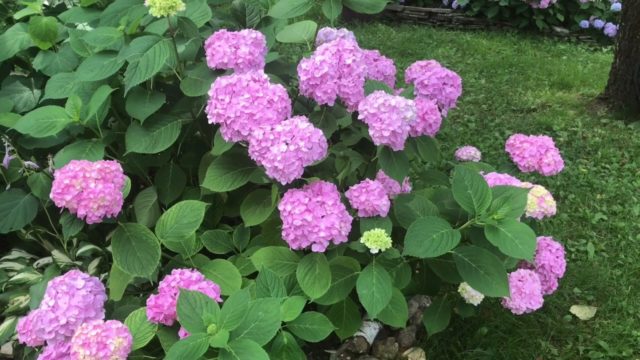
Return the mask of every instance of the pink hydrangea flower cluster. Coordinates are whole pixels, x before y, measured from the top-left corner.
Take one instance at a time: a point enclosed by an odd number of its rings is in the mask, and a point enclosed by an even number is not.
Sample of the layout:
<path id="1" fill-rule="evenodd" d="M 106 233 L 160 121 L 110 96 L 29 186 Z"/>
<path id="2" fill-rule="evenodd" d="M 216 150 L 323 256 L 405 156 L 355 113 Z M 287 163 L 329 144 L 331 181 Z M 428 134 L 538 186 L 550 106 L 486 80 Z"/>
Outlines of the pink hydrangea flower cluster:
<path id="1" fill-rule="evenodd" d="M 172 326 L 177 318 L 177 303 L 179 295 L 181 289 L 193 291 L 198 291 L 204 294 L 218 302 L 222 302 L 220 295 L 220 287 L 212 281 L 205 278 L 203 274 L 196 270 L 190 269 L 173 269 L 170 275 L 165 276 L 158 286 L 158 294 L 152 294 L 147 300 L 147 317 L 150 322 Z"/>
<path id="2" fill-rule="evenodd" d="M 564 166 L 564 162 L 559 151 L 551 137 L 542 135 L 537 136 L 533 135 L 529 136 L 522 134 L 514 134 L 508 138 L 505 145 L 505 149 L 512 161 L 516 164 L 520 171 L 527 173 L 535 171 L 545 176 L 549 176 L 557 174 L 563 170 Z"/>
<path id="3" fill-rule="evenodd" d="M 481 154 L 480 150 L 473 146 L 468 145 L 460 147 L 456 150 L 454 155 L 457 161 L 464 161 L 477 162 L 481 161 Z"/>
<path id="4" fill-rule="evenodd" d="M 533 184 L 528 182 L 523 182 L 516 178 L 510 175 L 496 172 L 482 174 L 490 187 L 499 186 L 511 186 L 525 188 L 529 189 L 527 203 L 525 210 L 525 216 L 539 220 L 548 217 L 553 217 L 556 213 L 557 205 L 552 195 L 547 189 L 540 185 Z"/>
<path id="5" fill-rule="evenodd" d="M 132 343 L 132 336 L 126 325 L 119 321 L 111 320 L 107 321 L 97 320 L 83 323 L 76 331 L 71 341 L 71 350 L 70 352 L 72 360 L 83 360 L 87 359 L 98 360 L 126 360 L 131 351 Z"/>
<path id="6" fill-rule="evenodd" d="M 482 174 L 485 180 L 488 183 L 489 187 L 500 186 L 505 186 L 522 187 L 522 181 L 513 176 L 503 173 L 492 172 L 488 173 L 484 173 Z"/>
<path id="7" fill-rule="evenodd" d="M 387 146 L 396 151 L 403 150 L 405 142 L 409 134 L 411 123 L 415 121 L 416 117 L 416 110 L 413 101 L 400 96 L 391 95 L 379 90 L 372 93 L 359 103 L 358 110 L 358 118 L 368 125 L 370 135 L 374 144 Z"/>
<path id="8" fill-rule="evenodd" d="M 543 304 L 542 286 L 539 278 L 535 271 L 527 269 L 519 269 L 509 274 L 508 278 L 509 284 L 510 296 L 502 299 L 502 305 L 514 314 L 519 315 L 532 312 L 541 308 Z"/>
<path id="9" fill-rule="evenodd" d="M 558 242 L 551 237 L 545 236 L 541 236 L 537 238 L 537 244 L 536 251 L 533 263 L 523 263 L 521 267 L 535 271 L 540 279 L 543 295 L 548 295 L 554 293 L 558 287 L 558 282 L 564 275 L 566 268 L 565 248 Z"/>
<path id="10" fill-rule="evenodd" d="M 359 217 L 374 217 L 378 216 L 382 217 L 386 217 L 389 211 L 391 204 L 388 194 L 383 184 L 375 180 L 366 179 L 352 186 L 344 193 L 352 208 L 356 209 Z"/>
<path id="11" fill-rule="evenodd" d="M 405 177 L 402 184 L 388 176 L 383 170 L 378 170 L 375 180 L 382 184 L 385 189 L 387 195 L 390 199 L 394 199 L 396 197 L 401 194 L 406 194 L 411 192 L 412 188 L 409 177 Z"/>
<path id="12" fill-rule="evenodd" d="M 443 115 L 446 116 L 449 109 L 454 108 L 462 92 L 462 81 L 459 75 L 443 66 L 435 60 L 422 60 L 414 63 L 407 68 L 405 72 L 405 81 L 409 84 L 413 84 L 415 87 L 414 92 L 417 97 L 426 97 L 437 102 Z"/>
<path id="13" fill-rule="evenodd" d="M 244 72 L 252 70 L 262 70 L 265 65 L 265 60 L 267 52 L 267 45 L 265 36 L 261 32 L 251 29 L 246 29 L 236 32 L 223 29 L 215 32 L 206 40 L 204 45 L 207 64 L 211 69 L 232 69 L 236 72 Z"/>
<path id="14" fill-rule="evenodd" d="M 53 343 L 44 347 L 42 351 L 38 357 L 38 360 L 69 360 L 71 357 L 70 353 L 71 349 L 71 341 L 62 341 L 60 342 Z"/>
<path id="15" fill-rule="evenodd" d="M 367 74 L 366 64 L 363 52 L 355 41 L 348 39 L 339 38 L 318 46 L 311 56 L 300 61 L 297 67 L 300 93 L 304 96 L 312 99 L 321 105 L 334 105 L 337 99 L 343 100 L 349 111 L 354 111 L 365 95 L 364 90 L 365 78 Z"/>
<path id="16" fill-rule="evenodd" d="M 121 211 L 123 203 L 123 190 L 125 182 L 125 177 L 121 166 L 117 161 L 105 160 L 92 162 L 85 160 L 73 160 L 61 168 L 55 171 L 50 196 L 55 205 L 60 208 L 65 208 L 88 224 L 100 223 L 104 218 L 117 216 Z"/>
<path id="17" fill-rule="evenodd" d="M 432 100 L 425 97 L 419 97 L 414 100 L 414 102 L 417 114 L 415 121 L 410 124 L 410 128 L 409 135 L 412 137 L 417 137 L 425 135 L 427 136 L 434 137 L 438 132 L 442 123 L 442 116 L 435 100 Z"/>
<path id="18" fill-rule="evenodd" d="M 249 138 L 249 146 L 248 151 L 251 158 L 258 164 L 265 167 L 267 175 L 284 185 L 302 177 L 305 167 L 323 159 L 327 155 L 328 143 L 321 130 L 317 128 L 304 116 L 295 116 L 278 124 L 262 126 L 253 131 Z"/>
<path id="19" fill-rule="evenodd" d="M 323 27 L 317 32 L 315 43 L 316 47 L 321 45 L 332 41 L 338 39 L 343 39 L 352 41 L 356 42 L 356 38 L 353 32 L 345 28 L 341 28 L 339 29 L 327 27 Z"/>
<path id="20" fill-rule="evenodd" d="M 363 50 L 365 64 L 366 64 L 367 73 L 366 77 L 369 79 L 381 82 L 393 89 L 395 88 L 396 74 L 396 68 L 393 60 L 384 56 L 377 50 Z"/>
<path id="21" fill-rule="evenodd" d="M 310 247 L 313 252 L 324 252 L 330 243 L 337 244 L 346 242 L 351 228 L 352 219 L 341 200 L 340 193 L 334 184 L 324 181 L 317 181 L 298 189 L 290 189 L 284 195 L 278 206 L 283 225 L 282 230 L 282 237 L 289 245 L 291 249 L 298 250 Z"/>
<path id="22" fill-rule="evenodd" d="M 236 73 L 231 75 L 219 77 L 213 83 L 209 91 L 209 98 L 206 110 L 209 123 L 214 124 L 219 124 L 222 137 L 228 142 L 247 141 L 252 130 L 262 125 L 273 125 L 283 121 L 291 116 L 291 103 L 287 91 L 282 85 L 270 83 L 268 76 L 261 71 L 252 71 L 240 74 Z"/>

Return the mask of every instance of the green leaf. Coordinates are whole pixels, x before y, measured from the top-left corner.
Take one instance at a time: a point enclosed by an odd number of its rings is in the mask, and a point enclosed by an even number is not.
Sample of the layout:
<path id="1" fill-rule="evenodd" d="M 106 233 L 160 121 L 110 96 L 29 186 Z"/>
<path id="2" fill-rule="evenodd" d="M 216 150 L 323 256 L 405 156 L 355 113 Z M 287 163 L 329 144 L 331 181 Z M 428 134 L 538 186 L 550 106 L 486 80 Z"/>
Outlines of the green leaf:
<path id="1" fill-rule="evenodd" d="M 23 134 L 38 138 L 42 138 L 58 134 L 62 130 L 69 125 L 72 121 L 66 112 L 65 109 L 59 106 L 47 105 L 36 109 L 26 114 L 18 121 L 14 127 L 14 129 Z"/>
<path id="2" fill-rule="evenodd" d="M 205 25 L 212 17 L 212 13 L 211 9 L 206 0 L 187 0 L 186 3 L 186 7 L 185 12 L 181 15 L 189 19 L 199 28 Z"/>
<path id="3" fill-rule="evenodd" d="M 330 320 L 324 315 L 320 313 L 312 311 L 303 313 L 294 320 L 288 323 L 287 324 L 287 328 L 296 336 L 305 341 L 315 343 L 319 342 L 327 338 L 334 329 L 334 327 Z"/>
<path id="4" fill-rule="evenodd" d="M 187 181 L 186 175 L 182 169 L 173 162 L 170 162 L 159 169 L 155 176 L 154 182 L 158 190 L 158 197 L 162 204 L 168 205 L 179 198 L 185 188 Z"/>
<path id="5" fill-rule="evenodd" d="M 136 87 L 131 90 L 126 98 L 125 109 L 128 114 L 142 123 L 151 115 L 158 111 L 165 102 L 166 98 L 165 94 L 161 92 L 149 91 L 141 87 Z"/>
<path id="6" fill-rule="evenodd" d="M 392 279 L 386 270 L 380 264 L 376 262 L 375 259 L 366 267 L 363 270 L 358 277 L 356 284 L 356 289 L 360 302 L 367 311 L 371 318 L 376 318 L 381 311 L 390 304 L 393 290 Z"/>
<path id="7" fill-rule="evenodd" d="M 73 50 L 71 46 L 67 44 L 60 47 L 57 52 L 51 51 L 40 51 L 33 60 L 33 68 L 49 76 L 53 76 L 58 73 L 72 72 L 78 65 L 80 60 Z"/>
<path id="8" fill-rule="evenodd" d="M 83 107 L 83 103 L 81 98 L 77 95 L 71 95 L 67 100 L 65 104 L 65 110 L 70 117 L 74 121 L 80 121 L 82 113 Z"/>
<path id="9" fill-rule="evenodd" d="M 532 261 L 536 248 L 536 235 L 532 229 L 527 225 L 517 220 L 511 219 L 505 219 L 494 225 L 487 225 L 484 229 L 484 233 L 488 241 L 500 249 L 501 252 L 508 256 L 518 259 L 522 259 Z"/>
<path id="10" fill-rule="evenodd" d="M 13 103 L 13 111 L 17 113 L 23 113 L 32 110 L 37 105 L 42 93 L 41 89 L 33 82 L 29 78 L 13 75 L 15 76 L 8 76 L 2 83 L 2 90 L 0 90 L 0 98 L 7 99 Z"/>
<path id="11" fill-rule="evenodd" d="M 317 23 L 309 20 L 304 20 L 286 26 L 280 31 L 276 34 L 276 40 L 283 43 L 312 43 L 315 38 L 317 27 Z"/>
<path id="12" fill-rule="evenodd" d="M 460 243 L 461 233 L 457 230 L 453 229 L 449 223 L 441 218 L 431 216 L 418 219 L 409 227 L 405 236 L 403 255 L 408 256 L 414 256 L 420 258 L 431 258 L 440 256 L 448 252 L 454 248 Z"/>
<path id="13" fill-rule="evenodd" d="M 339 302 L 332 306 L 326 314 L 327 316 L 336 328 L 335 333 L 343 340 L 354 335 L 355 333 L 360 327 L 362 323 L 362 319 L 360 314 L 360 310 L 351 298 L 346 297 L 343 301 Z"/>
<path id="14" fill-rule="evenodd" d="M 27 24 L 22 22 L 18 22 L 0 34 L 0 44 L 3 44 L 0 48 L 0 62 L 1 62 L 12 57 L 21 51 L 33 46 L 33 43 L 29 34 Z"/>
<path id="15" fill-rule="evenodd" d="M 233 244 L 236 249 L 241 252 L 244 250 L 249 243 L 251 235 L 251 231 L 242 224 L 240 224 L 234 229 L 232 237 Z"/>
<path id="16" fill-rule="evenodd" d="M 123 32 L 117 28 L 113 27 L 99 27 L 87 32 L 83 37 L 82 35 L 82 40 L 89 46 L 92 52 L 96 53 L 109 48 L 118 48 L 123 40 Z"/>
<path id="17" fill-rule="evenodd" d="M 378 157 L 378 162 L 381 168 L 387 175 L 400 183 L 402 183 L 404 179 L 408 174 L 409 170 L 409 161 L 404 152 L 399 151 L 397 152 L 385 146 L 379 148 Z"/>
<path id="18" fill-rule="evenodd" d="M 38 202 L 36 198 L 20 189 L 14 188 L 0 193 L 0 234 L 4 234 L 21 229 L 32 222 L 36 216 L 38 211 Z"/>
<path id="19" fill-rule="evenodd" d="M 343 6 L 342 0 L 324 0 L 322 7 L 322 11 L 326 18 L 332 22 L 334 21 L 341 15 Z"/>
<path id="20" fill-rule="evenodd" d="M 496 186 L 491 188 L 493 200 L 488 211 L 488 216 L 492 219 L 496 220 L 507 219 L 519 219 L 524 214 L 528 198 L 529 189 L 507 186 Z"/>
<path id="21" fill-rule="evenodd" d="M 270 358 L 263 348 L 257 343 L 248 339 L 236 339 L 229 343 L 227 347 L 220 350 L 218 359 L 221 360 L 269 360 Z"/>
<path id="22" fill-rule="evenodd" d="M 215 156 L 217 156 L 221 155 L 226 152 L 233 147 L 234 143 L 230 142 L 226 142 L 222 137 L 220 130 L 218 128 L 215 135 L 214 136 L 213 145 L 213 149 L 211 150 L 211 154 Z"/>
<path id="23" fill-rule="evenodd" d="M 371 218 L 360 218 L 360 233 L 362 234 L 367 231 L 378 228 L 385 230 L 389 235 L 392 232 L 393 224 L 391 220 L 387 217 L 383 218 L 379 217 L 375 217 Z"/>
<path id="24" fill-rule="evenodd" d="M 8 128 L 13 128 L 17 122 L 21 119 L 21 116 L 17 114 L 13 113 L 5 112 L 7 113 L 0 113 L 0 126 L 2 126 Z"/>
<path id="25" fill-rule="evenodd" d="M 256 298 L 285 298 L 287 295 L 287 290 L 284 283 L 283 279 L 276 274 L 272 271 L 266 268 L 261 268 L 255 280 L 255 294 Z"/>
<path id="26" fill-rule="evenodd" d="M 251 302 L 245 318 L 240 324 L 232 333 L 232 338 L 239 339 L 246 339 L 254 341 L 260 345 L 264 345 L 270 341 L 276 334 L 280 328 L 281 322 L 280 300 L 273 298 L 259 298 Z"/>
<path id="27" fill-rule="evenodd" d="M 112 263 L 111 268 L 109 275 L 108 281 L 109 295 L 109 299 L 115 301 L 120 301 L 129 283 L 133 280 L 133 276 L 132 276 L 125 272 L 121 269 L 114 263 Z"/>
<path id="28" fill-rule="evenodd" d="M 240 207 L 240 214 L 245 226 L 254 226 L 263 223 L 271 214 L 275 208 L 276 202 L 272 195 L 272 191 L 265 189 L 257 189 L 249 194 L 243 201 Z"/>
<path id="29" fill-rule="evenodd" d="M 217 230 L 209 230 L 203 233 L 200 238 L 205 247 L 212 253 L 221 255 L 229 253 L 233 251 L 234 247 L 232 239 L 228 232 L 221 230 L 215 229 Z"/>
<path id="30" fill-rule="evenodd" d="M 436 139 L 428 136 L 419 136 L 421 137 L 410 138 L 409 142 L 414 145 L 418 155 L 422 161 L 427 162 L 438 164 L 441 160 L 441 156 L 439 147 Z M 411 98 L 413 98 L 413 91 L 411 91 Z M 447 184 L 448 186 L 448 179 Z"/>
<path id="31" fill-rule="evenodd" d="M 44 51 L 54 45 L 58 36 L 58 23 L 56 17 L 44 16 L 32 16 L 29 21 L 28 32 L 34 44 Z"/>
<path id="32" fill-rule="evenodd" d="M 111 93 L 116 90 L 106 85 L 102 85 L 97 88 L 91 97 L 88 106 L 86 117 L 82 123 L 89 124 L 95 124 L 96 127 L 100 127 L 102 122 L 106 116 L 110 106 L 110 97 Z"/>
<path id="33" fill-rule="evenodd" d="M 140 224 L 150 228 L 155 226 L 157 220 L 161 214 L 158 202 L 158 197 L 155 186 L 152 186 L 141 191 L 136 197 L 134 201 L 134 210 L 137 222 Z"/>
<path id="34" fill-rule="evenodd" d="M 274 340 L 271 348 L 270 355 L 271 359 L 286 360 L 306 360 L 307 358 L 305 354 L 300 347 L 297 342 L 295 338 L 290 333 L 282 330 Z"/>
<path id="35" fill-rule="evenodd" d="M 193 234 L 199 228 L 202 223 L 207 205 L 206 203 L 194 200 L 186 200 L 177 203 L 170 208 L 159 218 L 155 228 L 155 232 L 159 240 L 166 245 L 166 243 L 180 243 Z"/>
<path id="36" fill-rule="evenodd" d="M 62 99 L 70 97 L 78 88 L 79 84 L 76 80 L 75 73 L 57 73 L 48 80 L 45 86 L 45 91 L 44 95 L 43 100 L 50 99 Z"/>
<path id="37" fill-rule="evenodd" d="M 264 267 L 269 269 L 278 275 L 283 277 L 296 272 L 300 259 L 298 255 L 287 247 L 275 246 L 267 246 L 269 247 L 264 247 L 255 252 L 251 257 L 251 261 L 257 269 Z"/>
<path id="38" fill-rule="evenodd" d="M 230 331 L 235 330 L 243 321 L 247 314 L 251 297 L 248 289 L 246 288 L 236 292 L 230 296 L 224 301 L 220 316 L 220 328 Z"/>
<path id="39" fill-rule="evenodd" d="M 207 316 L 213 317 L 213 319 L 217 319 L 219 317 L 220 309 L 216 301 L 203 293 L 198 291 L 191 291 L 183 289 L 180 289 L 177 304 L 177 318 L 181 325 L 190 333 L 199 333 L 206 332 L 206 325 L 204 318 Z"/>
<path id="40" fill-rule="evenodd" d="M 179 136 L 182 127 L 181 120 L 170 115 L 157 115 L 147 120 L 143 126 L 133 121 L 127 129 L 125 136 L 125 142 L 127 153 L 132 153 L 155 154 L 165 150 L 173 144 Z"/>
<path id="41" fill-rule="evenodd" d="M 336 303 L 347 298 L 355 286 L 360 270 L 361 270 L 360 265 L 355 259 L 345 256 L 338 256 L 330 260 L 329 264 L 331 273 L 331 284 L 328 291 L 321 297 L 315 300 L 316 303 L 323 305 L 328 305 Z"/>
<path id="42" fill-rule="evenodd" d="M 136 60 L 130 63 L 125 72 L 124 76 L 125 94 L 135 86 L 149 79 L 155 75 L 166 65 L 167 65 L 172 51 L 171 39 L 164 39 L 159 41 L 147 50 Z"/>
<path id="43" fill-rule="evenodd" d="M 430 217 L 439 215 L 438 207 L 425 197 L 418 194 L 401 194 L 393 202 L 394 214 L 399 224 L 407 230 L 418 218 Z"/>
<path id="44" fill-rule="evenodd" d="M 220 259 L 215 259 L 204 265 L 200 270 L 208 279 L 213 281 L 221 287 L 221 293 L 224 295 L 230 295 L 241 289 L 242 284 L 242 277 L 236 266 L 228 260 Z"/>
<path id="45" fill-rule="evenodd" d="M 59 169 L 67 164 L 72 160 L 84 160 L 95 161 L 102 160 L 104 156 L 105 145 L 99 140 L 91 139 L 93 140 L 80 140 L 66 146 L 57 152 L 53 159 L 55 168 Z"/>
<path id="46" fill-rule="evenodd" d="M 394 286 L 391 300 L 388 306 L 382 310 L 378 316 L 379 320 L 388 325 L 397 328 L 404 328 L 408 319 L 408 305 L 406 300 L 404 296 L 400 290 Z"/>
<path id="47" fill-rule="evenodd" d="M 142 225 L 134 223 L 125 223 L 118 226 L 112 236 L 112 250 L 114 263 L 120 268 L 131 275 L 143 277 L 148 277 L 154 272 L 160 261 L 160 246 L 155 236 L 149 229 Z"/>
<path id="48" fill-rule="evenodd" d="M 313 7 L 314 3 L 312 0 L 279 0 L 268 10 L 268 15 L 274 18 L 279 19 L 288 19 L 300 16 L 306 13 Z"/>
<path id="49" fill-rule="evenodd" d="M 297 318 L 302 312 L 307 302 L 305 297 L 301 296 L 293 296 L 286 298 L 281 307 L 283 317 L 282 320 L 286 322 L 291 321 Z"/>
<path id="50" fill-rule="evenodd" d="M 78 234 L 83 228 L 85 223 L 84 222 L 68 212 L 64 212 L 60 217 L 59 222 L 61 226 L 64 240 L 68 240 L 73 236 Z"/>
<path id="51" fill-rule="evenodd" d="M 458 271 L 463 279 L 472 287 L 486 296 L 495 297 L 504 297 L 509 296 L 509 290 L 507 273 L 501 261 L 493 254 L 488 250 L 475 246 L 461 246 L 453 251 L 453 255 Z"/>
<path id="52" fill-rule="evenodd" d="M 175 360 L 198 359 L 205 354 L 205 353 L 209 348 L 209 336 L 205 333 L 197 333 L 192 335 L 173 344 L 164 358 L 164 360 Z"/>
<path id="53" fill-rule="evenodd" d="M 311 253 L 302 258 L 296 269 L 296 277 L 300 286 L 304 293 L 312 299 L 317 299 L 327 292 L 331 284 L 331 272 L 328 261 L 323 253 Z"/>
<path id="54" fill-rule="evenodd" d="M 225 192 L 237 189 L 248 182 L 256 167 L 255 163 L 245 155 L 234 152 L 227 152 L 214 160 L 208 167 L 201 186 L 211 191 L 218 192 Z"/>
<path id="55" fill-rule="evenodd" d="M 43 172 L 39 172 L 33 173 L 27 178 L 27 183 L 32 193 L 39 199 L 45 201 L 49 200 L 51 191 L 52 181 L 50 176 Z"/>
<path id="56" fill-rule="evenodd" d="M 127 317 L 124 322 L 129 329 L 133 338 L 132 347 L 132 351 L 142 348 L 152 340 L 156 333 L 158 325 L 151 323 L 147 320 L 146 307 L 142 307 L 130 313 Z"/>
<path id="57" fill-rule="evenodd" d="M 87 58 L 81 63 L 76 71 L 76 79 L 79 81 L 97 81 L 109 78 L 111 76 L 117 72 L 121 68 L 124 63 L 124 59 L 119 58 L 118 53 L 110 51 L 95 54 Z"/>
<path id="58" fill-rule="evenodd" d="M 422 320 L 429 336 L 431 336 L 446 329 L 450 321 L 451 315 L 451 305 L 446 298 L 439 297 L 432 301 L 432 304 L 424 311 Z"/>
<path id="59" fill-rule="evenodd" d="M 344 0 L 343 2 L 345 6 L 346 6 L 357 13 L 368 14 L 377 14 L 383 11 L 388 1 L 386 0 Z"/>
<path id="60" fill-rule="evenodd" d="M 452 182 L 452 188 L 453 196 L 457 203 L 466 211 L 470 214 L 475 215 L 483 213 L 490 205 L 492 198 L 491 191 L 487 183 L 480 174 L 462 166 L 456 166 Z"/>

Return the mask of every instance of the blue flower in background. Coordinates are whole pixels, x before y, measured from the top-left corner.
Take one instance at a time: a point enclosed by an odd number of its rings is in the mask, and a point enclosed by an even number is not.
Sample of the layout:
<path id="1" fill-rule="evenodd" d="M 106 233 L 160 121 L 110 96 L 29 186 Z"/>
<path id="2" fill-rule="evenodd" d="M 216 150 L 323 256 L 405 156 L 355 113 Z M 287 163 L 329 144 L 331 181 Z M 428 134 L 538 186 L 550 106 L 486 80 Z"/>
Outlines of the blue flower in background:
<path id="1" fill-rule="evenodd" d="M 610 10 L 613 12 L 620 12 L 622 8 L 622 3 L 618 2 L 612 4 Z"/>
<path id="2" fill-rule="evenodd" d="M 590 24 L 588 20 L 583 20 L 579 22 L 579 24 L 580 28 L 584 29 L 588 29 L 590 26 Z"/>
<path id="3" fill-rule="evenodd" d="M 616 36 L 618 31 L 618 27 L 616 24 L 609 22 L 605 24 L 604 29 L 604 34 L 609 37 L 614 37 Z"/>
<path id="4" fill-rule="evenodd" d="M 604 21 L 600 19 L 595 19 L 593 22 L 593 27 L 597 29 L 602 29 L 605 25 L 605 21 Z"/>

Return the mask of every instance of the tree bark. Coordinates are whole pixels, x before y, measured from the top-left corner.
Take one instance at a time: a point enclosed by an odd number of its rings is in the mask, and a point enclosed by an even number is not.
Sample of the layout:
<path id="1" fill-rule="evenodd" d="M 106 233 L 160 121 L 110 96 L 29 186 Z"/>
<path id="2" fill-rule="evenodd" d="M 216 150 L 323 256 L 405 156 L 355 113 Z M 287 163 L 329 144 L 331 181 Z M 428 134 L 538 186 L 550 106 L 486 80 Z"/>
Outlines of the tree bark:
<path id="1" fill-rule="evenodd" d="M 620 29 L 618 34 L 614 59 L 611 69 L 607 86 L 605 90 L 605 96 L 612 104 L 621 105 L 626 108 L 633 111 L 640 111 L 640 0 L 623 1 L 623 8 L 621 16 Z"/>

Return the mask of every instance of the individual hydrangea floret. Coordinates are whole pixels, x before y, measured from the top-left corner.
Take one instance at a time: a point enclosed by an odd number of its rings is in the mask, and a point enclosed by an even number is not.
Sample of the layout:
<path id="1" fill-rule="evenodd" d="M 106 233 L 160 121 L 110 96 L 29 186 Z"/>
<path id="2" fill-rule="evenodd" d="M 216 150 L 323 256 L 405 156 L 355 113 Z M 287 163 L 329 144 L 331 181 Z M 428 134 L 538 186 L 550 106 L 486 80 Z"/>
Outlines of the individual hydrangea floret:
<path id="1" fill-rule="evenodd" d="M 282 230 L 282 237 L 289 245 L 291 249 L 299 250 L 311 247 L 313 252 L 324 252 L 330 243 L 337 244 L 346 242 L 351 228 L 352 219 L 343 203 L 339 191 L 334 184 L 324 181 L 317 181 L 298 189 L 289 189 L 284 195 L 278 206 L 283 225 Z"/>
<path id="2" fill-rule="evenodd" d="M 332 41 L 338 39 L 343 39 L 352 41 L 356 43 L 356 38 L 353 32 L 345 28 L 339 28 L 339 29 L 327 27 L 323 27 L 317 32 L 315 43 L 316 47 L 321 45 Z"/>
<path id="3" fill-rule="evenodd" d="M 606 36 L 610 37 L 614 37 L 617 35 L 619 26 L 615 24 L 610 22 L 608 22 L 604 25 L 604 29 L 603 31 Z"/>
<path id="4" fill-rule="evenodd" d="M 393 60 L 384 56 L 377 50 L 363 50 L 367 72 L 366 77 L 369 79 L 381 82 L 393 89 L 395 88 L 396 72 L 397 71 Z"/>
<path id="5" fill-rule="evenodd" d="M 437 134 L 440 129 L 442 122 L 442 116 L 436 101 L 423 97 L 419 97 L 414 100 L 416 111 L 416 117 L 415 121 L 411 122 L 410 125 L 409 135 L 412 137 L 426 136 L 433 137 Z"/>
<path id="6" fill-rule="evenodd" d="M 416 118 L 416 110 L 413 101 L 400 96 L 391 95 L 379 90 L 372 93 L 363 100 L 358 107 L 358 118 L 368 125 L 370 135 L 374 144 L 387 146 L 396 151 L 403 150 L 406 140 L 409 135 L 410 125 Z"/>
<path id="7" fill-rule="evenodd" d="M 165 17 L 175 15 L 181 11 L 185 11 L 186 7 L 185 3 L 181 0 L 145 0 L 144 5 L 149 9 L 149 13 L 155 17 Z"/>
<path id="8" fill-rule="evenodd" d="M 587 20 L 581 20 L 579 23 L 580 28 L 584 29 L 588 29 L 590 26 L 591 25 L 589 21 Z"/>
<path id="9" fill-rule="evenodd" d="M 247 141 L 252 130 L 260 126 L 280 123 L 291 116 L 291 103 L 287 91 L 282 85 L 270 83 L 268 76 L 261 71 L 252 71 L 240 74 L 236 73 L 231 75 L 219 77 L 213 83 L 209 91 L 209 98 L 206 110 L 209 123 L 214 124 L 219 124 L 222 137 L 228 142 Z"/>
<path id="10" fill-rule="evenodd" d="M 248 151 L 251 158 L 258 164 L 264 167 L 267 175 L 284 185 L 288 184 L 302 176 L 305 167 L 323 159 L 327 155 L 328 143 L 321 130 L 313 126 L 305 116 L 295 116 L 281 123 L 273 125 L 266 125 L 255 129 L 249 137 L 249 146 Z"/>
<path id="11" fill-rule="evenodd" d="M 558 242 L 551 237 L 545 236 L 541 236 L 537 238 L 537 246 L 533 264 L 525 263 L 522 268 L 533 270 L 537 273 L 541 283 L 543 295 L 549 295 L 556 291 L 558 286 L 558 280 L 563 277 L 566 269 L 566 260 L 564 247 Z"/>
<path id="12" fill-rule="evenodd" d="M 50 194 L 51 199 L 57 207 L 67 209 L 71 213 L 82 219 L 88 224 L 101 223 L 104 218 L 115 217 L 120 213 L 123 203 L 123 190 L 125 183 L 125 176 L 121 166 L 117 161 L 105 160 L 92 162 L 85 160 L 73 160 L 54 172 L 54 177 Z"/>
<path id="13" fill-rule="evenodd" d="M 622 9 L 622 3 L 618 2 L 613 2 L 615 3 L 611 4 L 610 10 L 613 12 L 620 12 Z"/>
<path id="14" fill-rule="evenodd" d="M 484 295 L 471 287 L 467 282 L 463 282 L 458 286 L 458 291 L 461 296 L 465 301 L 467 303 L 472 305 L 477 306 L 483 301 Z"/>
<path id="15" fill-rule="evenodd" d="M 210 280 L 206 279 L 204 275 L 196 270 L 190 269 L 173 269 L 171 274 L 166 276 L 159 284 L 158 289 L 158 294 L 152 294 L 147 300 L 147 318 L 154 323 L 160 323 L 169 326 L 173 325 L 177 317 L 177 302 L 181 289 L 193 291 L 198 291 L 204 294 L 218 302 L 222 302 L 219 285 Z"/>
<path id="16" fill-rule="evenodd" d="M 45 346 L 40 354 L 37 359 L 40 360 L 70 360 L 71 358 L 70 352 L 71 352 L 71 341 L 58 341 Z"/>
<path id="17" fill-rule="evenodd" d="M 384 251 L 392 247 L 392 239 L 389 235 L 384 229 L 378 228 L 373 228 L 375 229 L 368 230 L 364 232 L 360 240 L 360 242 L 368 248 L 372 254 L 376 254 Z"/>
<path id="18" fill-rule="evenodd" d="M 381 183 L 385 189 L 388 197 L 391 199 L 393 199 L 401 194 L 406 194 L 411 192 L 412 188 L 409 178 L 406 176 L 402 184 L 388 176 L 383 170 L 379 170 L 376 176 L 375 180 Z"/>
<path id="19" fill-rule="evenodd" d="M 518 166 L 519 170 L 526 173 L 531 172 L 537 172 L 545 176 L 555 175 L 562 171 L 564 167 L 564 161 L 552 138 L 544 135 L 534 135 L 514 134 L 508 138 L 505 145 L 505 149 L 514 163 Z"/>
<path id="20" fill-rule="evenodd" d="M 190 336 L 190 334 L 184 327 L 180 327 L 179 332 L 178 330 L 178 335 L 180 339 L 183 339 L 189 336 Z"/>
<path id="21" fill-rule="evenodd" d="M 604 28 L 605 24 L 605 21 L 601 20 L 603 19 L 598 19 L 596 18 L 592 20 L 592 24 L 595 29 L 600 29 Z"/>
<path id="22" fill-rule="evenodd" d="M 207 64 L 211 69 L 232 69 L 237 72 L 244 72 L 252 70 L 264 70 L 265 62 L 267 51 L 267 45 L 265 36 L 261 32 L 251 29 L 246 29 L 236 32 L 223 29 L 215 32 L 206 40 L 204 45 Z"/>
<path id="23" fill-rule="evenodd" d="M 458 74 L 444 67 L 434 60 L 422 60 L 414 63 L 405 70 L 405 81 L 409 84 L 413 84 L 415 87 L 414 92 L 417 97 L 423 96 L 429 99 L 437 101 L 438 105 L 444 116 L 448 114 L 448 110 L 455 107 L 458 99 L 462 93 L 462 80 Z"/>
<path id="24" fill-rule="evenodd" d="M 481 154 L 480 150 L 473 146 L 468 145 L 460 147 L 456 150 L 454 155 L 457 161 L 464 161 L 477 162 L 481 161 Z"/>
<path id="25" fill-rule="evenodd" d="M 527 269 L 519 269 L 510 273 L 508 277 L 510 296 L 502 299 L 502 305 L 514 314 L 519 315 L 532 312 L 541 308 L 544 303 L 541 283 L 540 279 L 535 271 Z"/>
<path id="26" fill-rule="evenodd" d="M 300 93 L 304 96 L 312 99 L 321 105 L 333 106 L 338 98 L 347 106 L 347 111 L 353 111 L 357 109 L 359 103 L 365 96 L 364 87 L 367 71 L 363 52 L 355 41 L 339 38 L 319 46 L 310 57 L 302 59 L 297 66 Z"/>
<path id="27" fill-rule="evenodd" d="M 547 217 L 553 217 L 556 213 L 556 203 L 551 193 L 547 189 L 540 185 L 536 185 L 524 182 L 522 187 L 530 188 L 528 195 L 526 210 L 526 216 L 534 219 L 541 220 Z"/>
<path id="28" fill-rule="evenodd" d="M 77 329 L 71 341 L 71 345 L 70 360 L 126 360 L 132 348 L 132 336 L 127 326 L 120 321 L 112 320 L 107 321 L 95 320 L 83 324 Z"/>
<path id="29" fill-rule="evenodd" d="M 359 217 L 374 217 L 378 216 L 383 217 L 387 217 L 391 204 L 385 188 L 382 183 L 375 180 L 366 179 L 352 186 L 344 193 L 352 208 L 356 209 Z"/>

